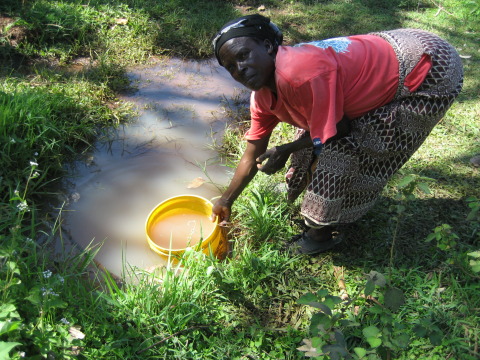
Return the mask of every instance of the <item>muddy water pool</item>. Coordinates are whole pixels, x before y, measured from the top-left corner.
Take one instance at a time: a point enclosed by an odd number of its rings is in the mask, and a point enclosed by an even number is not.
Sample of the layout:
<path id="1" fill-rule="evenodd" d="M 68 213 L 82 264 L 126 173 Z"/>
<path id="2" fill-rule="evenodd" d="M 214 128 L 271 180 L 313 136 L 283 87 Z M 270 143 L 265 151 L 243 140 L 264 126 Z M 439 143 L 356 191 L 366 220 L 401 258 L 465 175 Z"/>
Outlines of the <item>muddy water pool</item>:
<path id="1" fill-rule="evenodd" d="M 224 101 L 239 96 L 248 96 L 245 90 L 231 78 L 227 72 L 212 61 L 194 62 L 175 59 L 161 62 L 149 67 L 130 70 L 129 76 L 138 90 L 130 95 L 122 96 L 121 100 L 134 103 L 140 116 L 134 121 L 115 130 L 106 138 L 98 141 L 94 150 L 85 159 L 74 164 L 66 181 L 68 200 L 62 211 L 63 239 L 57 243 L 57 252 L 64 252 L 73 247 L 84 249 L 101 245 L 95 260 L 115 275 L 122 276 L 125 268 L 136 268 L 150 270 L 165 264 L 163 259 L 148 247 L 145 232 L 145 221 L 150 211 L 158 204 L 169 197 L 185 194 L 201 195 L 209 200 L 219 196 L 221 187 L 227 184 L 231 176 L 231 170 L 220 163 L 218 156 L 212 145 L 221 141 L 227 120 L 224 111 Z"/>

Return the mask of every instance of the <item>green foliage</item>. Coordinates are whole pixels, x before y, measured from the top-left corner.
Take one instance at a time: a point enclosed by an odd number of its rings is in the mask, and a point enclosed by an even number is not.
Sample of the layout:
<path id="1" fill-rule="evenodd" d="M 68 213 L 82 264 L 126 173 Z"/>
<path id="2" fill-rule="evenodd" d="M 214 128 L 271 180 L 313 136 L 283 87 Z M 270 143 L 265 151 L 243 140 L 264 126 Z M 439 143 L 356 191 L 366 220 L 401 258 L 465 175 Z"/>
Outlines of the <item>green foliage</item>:
<path id="1" fill-rule="evenodd" d="M 399 190 L 397 194 L 396 199 L 404 202 L 405 201 L 414 200 L 416 197 L 415 192 L 418 188 L 422 193 L 427 194 L 431 193 L 428 183 L 433 181 L 433 179 L 427 177 L 411 174 L 403 177 L 400 180 L 396 185 L 397 189 Z"/>
<path id="2" fill-rule="evenodd" d="M 471 272 L 476 273 L 480 272 L 480 252 L 478 251 L 467 252 L 467 253 L 459 251 L 458 244 L 460 237 L 454 233 L 452 227 L 447 224 L 442 224 L 434 229 L 432 234 L 427 235 L 426 242 L 436 241 L 437 247 L 449 255 L 447 262 L 450 264 L 454 264 L 464 269 L 467 273 Z M 475 223 L 474 233 L 478 231 L 479 221 L 479 215 L 478 211 L 480 207 L 478 199 L 475 197 L 468 197 L 466 200 L 469 207 L 471 209 L 466 218 L 466 220 Z M 473 273 L 472 276 L 476 276 Z"/>
<path id="3" fill-rule="evenodd" d="M 13 20 L 3 28 L 0 43 L 2 70 L 0 97 L 0 358 L 173 359 L 302 359 L 304 355 L 321 358 L 385 359 L 389 358 L 472 359 L 478 358 L 479 320 L 478 278 L 480 258 L 478 251 L 479 217 L 478 171 L 468 165 L 468 159 L 479 152 L 478 134 L 478 0 L 425 1 L 250 1 L 232 2 L 176 0 L 79 1 L 1 0 L 0 11 Z M 269 16 L 284 30 L 286 43 L 400 27 L 414 27 L 433 31 L 449 39 L 462 55 L 466 74 L 464 92 L 429 138 L 403 169 L 407 175 L 388 186 L 381 204 L 350 230 L 344 246 L 317 257 L 292 257 L 281 251 L 282 243 L 296 233 L 297 205 L 287 206 L 280 186 L 283 175 L 257 176 L 258 185 L 250 187 L 235 204 L 232 258 L 222 262 L 192 252 L 180 261 L 188 270 L 172 267 L 150 274 L 135 268 L 124 271 L 133 281 L 128 284 L 96 269 L 93 259 L 98 248 L 58 259 L 49 252 L 61 228 L 36 209 L 39 197 L 60 174 L 65 160 L 87 148 L 100 128 L 118 123 L 127 112 L 119 106 L 113 92 L 128 87 L 124 66 L 145 61 L 154 54 L 200 57 L 211 56 L 210 37 L 223 23 L 240 14 L 232 5 L 254 6 L 247 13 L 258 12 L 256 6 L 264 5 Z M 62 65 L 80 56 L 92 63 L 77 74 L 32 68 L 29 76 L 14 75 L 4 59 L 23 59 L 22 65 L 55 57 Z M 243 101 L 237 101 L 244 110 L 229 109 L 238 126 L 223 145 L 225 155 L 237 160 L 244 147 L 242 136 L 249 124 Z M 331 269 L 342 265 L 349 298 L 342 298 Z M 293 135 L 286 124 L 272 136 L 272 142 L 281 143 Z M 15 29 L 22 29 L 24 36 L 15 45 L 7 35 Z"/>
<path id="4" fill-rule="evenodd" d="M 423 318 L 418 318 L 413 322 L 409 322 L 402 318 L 401 311 L 405 304 L 405 299 L 402 291 L 387 284 L 386 279 L 382 274 L 372 271 L 367 276 L 367 281 L 365 285 L 356 290 L 352 297 L 343 299 L 330 295 L 328 291 L 322 289 L 315 293 L 306 294 L 299 299 L 299 303 L 321 310 L 312 316 L 309 331 L 310 337 L 303 340 L 303 344 L 298 350 L 304 351 L 306 356 L 318 359 L 367 359 L 399 358 L 414 343 L 418 344 L 420 339 L 427 339 L 432 346 L 438 346 L 442 343 L 443 335 L 442 331 L 431 319 L 428 315 Z M 371 295 L 376 295 L 383 300 L 383 305 Z M 363 299 L 374 299 L 373 305 Z M 370 281 L 373 285 L 373 289 L 368 285 Z"/>
<path id="5" fill-rule="evenodd" d="M 480 1 L 478 0 L 469 0 L 465 1 L 465 7 L 469 9 L 470 10 L 470 14 L 472 17 L 473 18 L 477 18 L 477 20 L 479 15 L 480 17 Z"/>
<path id="6" fill-rule="evenodd" d="M 373 359 L 396 358 L 412 347 L 428 340 L 431 347 L 441 347 L 445 345 L 445 335 L 438 321 L 431 320 L 438 314 L 428 313 L 416 313 L 412 321 L 407 321 L 402 314 L 410 301 L 398 286 L 393 286 L 390 279 L 397 276 L 393 261 L 396 239 L 399 235 L 399 226 L 411 210 L 412 204 L 420 194 L 431 194 L 430 189 L 423 181 L 432 181 L 428 178 L 408 175 L 396 182 L 397 194 L 393 197 L 401 203 L 391 207 L 398 214 L 394 218 L 396 224 L 391 247 L 389 274 L 388 278 L 376 270 L 366 275 L 366 282 L 363 288 L 357 288 L 349 299 L 331 295 L 327 289 L 305 295 L 298 302 L 320 310 L 311 317 L 309 332 L 310 337 L 306 338 L 299 350 L 304 351 L 306 356 L 318 359 Z M 476 251 L 465 253 L 458 252 L 459 236 L 453 232 L 451 226 L 444 224 L 437 227 L 427 238 L 427 242 L 436 240 L 438 249 L 448 253 L 449 257 L 446 263 L 460 268 L 471 277 L 468 282 L 479 278 L 475 275 L 480 269 L 480 254 Z M 472 210 L 467 217 L 470 220 L 476 217 L 477 202 L 475 197 L 468 197 L 467 202 Z M 466 285 L 464 289 L 477 289 L 475 285 Z M 374 305 L 364 302 L 363 299 L 372 300 Z M 419 291 L 418 282 L 415 291 Z"/>
<path id="7" fill-rule="evenodd" d="M 473 196 L 471 196 L 466 199 L 468 206 L 470 209 L 470 211 L 467 217 L 468 222 L 469 221 L 475 221 L 480 224 L 480 200 Z"/>
<path id="8" fill-rule="evenodd" d="M 309 333 L 311 337 L 303 340 L 304 344 L 298 350 L 305 351 L 306 356 L 318 359 L 345 359 L 380 358 L 387 353 L 391 356 L 397 356 L 409 346 L 413 329 L 411 325 L 402 322 L 394 315 L 404 304 L 404 295 L 400 289 L 387 285 L 387 280 L 383 274 L 372 270 L 367 276 L 367 281 L 363 288 L 359 288 L 352 297 L 343 299 L 332 295 L 325 289 L 304 295 L 297 301 L 301 304 L 308 305 L 319 310 L 311 319 Z M 373 306 L 369 306 L 364 299 L 370 299 L 373 293 L 380 290 L 383 292 L 384 305 L 378 302 Z M 352 336 L 357 339 L 355 342 L 349 341 Z"/>
<path id="9" fill-rule="evenodd" d="M 98 86 L 81 80 L 65 85 L 59 82 L 51 83 L 39 77 L 32 82 L 23 82 L 16 80 L 0 84 L 0 147 L 2 175 L 0 179 L 0 188 L 1 198 L 4 202 L 12 191 L 17 190 L 22 191 L 20 179 L 24 178 L 29 172 L 32 164 L 36 164 L 34 176 L 30 178 L 29 189 L 31 193 L 40 192 L 42 187 L 63 172 L 63 164 L 65 160 L 72 157 L 78 150 L 89 146 L 96 133 L 95 126 L 99 123 L 112 123 L 114 112 L 101 103 L 111 95 L 105 86 Z"/>
<path id="10" fill-rule="evenodd" d="M 17 46 L 11 50 L 27 56 L 57 57 L 63 62 L 67 62 L 76 57 L 89 55 L 95 58 L 108 57 L 110 62 L 125 65 L 145 61 L 154 54 L 170 53 L 174 51 L 181 56 L 204 57 L 211 54 L 210 37 L 223 23 L 236 15 L 233 9 L 225 4 L 214 1 L 193 2 L 189 0 L 147 1 L 130 0 L 126 1 L 105 1 L 101 0 L 89 1 L 87 5 L 82 1 L 75 0 L 35 1 L 9 2 L 1 5 L 0 10 L 8 11 L 16 20 L 9 27 L 17 26 L 25 29 L 25 36 Z"/>
<path id="11" fill-rule="evenodd" d="M 480 272 L 480 251 L 475 251 L 473 252 L 467 253 L 468 256 L 472 258 L 474 258 L 469 261 L 469 265 L 471 266 L 473 272 L 477 273 Z"/>
<path id="12" fill-rule="evenodd" d="M 459 238 L 455 233 L 452 233 L 452 229 L 450 225 L 446 224 L 442 224 L 444 225 L 439 226 L 434 229 L 434 232 L 427 236 L 426 241 L 429 242 L 435 239 L 437 242 L 437 247 L 442 250 L 448 250 L 455 247 Z"/>
<path id="13" fill-rule="evenodd" d="M 25 197 L 28 193 L 28 187 L 34 177 L 37 165 L 32 164 L 23 193 L 16 191 L 14 196 L 11 200 L 10 222 L 6 223 L 12 227 L 9 234 L 3 231 L 0 240 L 2 247 L 0 254 L 0 287 L 1 291 L 0 322 L 0 354 L 2 359 L 11 359 L 9 354 L 15 346 L 25 350 L 24 343 L 29 343 L 28 351 L 32 357 L 39 356 L 46 357 L 62 353 L 65 359 L 70 359 L 74 357 L 69 351 L 64 351 L 80 344 L 77 339 L 70 336 L 66 322 L 60 321 L 60 314 L 68 305 L 62 295 L 62 289 L 68 285 L 65 277 L 48 269 L 41 271 L 41 267 L 45 260 L 44 254 L 40 251 L 40 246 L 33 240 L 24 234 L 33 228 L 25 226 L 24 221 L 27 214 L 32 213 L 34 218 L 35 210 L 29 207 Z"/>
<path id="14" fill-rule="evenodd" d="M 284 200 L 280 202 L 277 191 L 267 191 L 263 188 L 262 192 L 257 186 L 250 190 L 250 195 L 246 197 L 246 201 L 240 201 L 238 208 L 238 216 L 245 217 L 245 225 L 249 230 L 249 236 L 256 240 L 255 241 L 260 242 L 277 237 L 283 236 L 285 228 L 279 225 L 286 214 L 288 209 L 288 203 Z"/>

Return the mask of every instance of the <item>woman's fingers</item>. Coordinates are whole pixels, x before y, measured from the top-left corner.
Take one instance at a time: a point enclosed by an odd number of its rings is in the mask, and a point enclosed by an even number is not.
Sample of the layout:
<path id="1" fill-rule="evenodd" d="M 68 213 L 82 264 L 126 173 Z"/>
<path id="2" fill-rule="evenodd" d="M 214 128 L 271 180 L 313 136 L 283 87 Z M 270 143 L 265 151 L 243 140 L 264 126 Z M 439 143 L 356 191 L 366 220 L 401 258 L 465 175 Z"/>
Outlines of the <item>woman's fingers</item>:
<path id="1" fill-rule="evenodd" d="M 259 170 L 267 173 L 269 166 L 270 168 L 272 158 L 275 148 L 273 148 L 266 151 L 266 152 L 261 155 L 256 159 L 257 163 L 257 167 Z M 263 166 L 262 163 L 266 160 L 268 160 L 267 163 L 266 162 Z"/>
<path id="2" fill-rule="evenodd" d="M 225 220 L 221 221 L 218 225 L 222 227 L 227 227 L 231 225 L 231 223 Z"/>
<path id="3" fill-rule="evenodd" d="M 259 156 L 256 160 L 258 163 L 262 163 L 265 160 L 270 157 L 270 154 L 268 150 L 267 152 L 266 152 Z"/>
<path id="4" fill-rule="evenodd" d="M 278 148 L 274 147 L 273 148 L 266 150 L 265 153 L 261 154 L 256 160 L 257 162 L 261 163 L 266 160 L 271 158 L 274 157 L 275 153 L 276 153 L 277 149 Z"/>
<path id="5" fill-rule="evenodd" d="M 257 168 L 261 171 L 269 175 L 273 174 L 282 169 L 286 162 L 286 159 L 283 160 L 282 153 L 277 150 L 277 148 L 273 148 L 268 150 L 263 154 L 256 159 L 258 163 Z M 266 160 L 268 161 L 264 164 L 261 163 Z"/>
<path id="6" fill-rule="evenodd" d="M 210 217 L 211 222 L 215 222 L 217 217 L 217 214 L 213 213 L 212 213 Z"/>
<path id="7" fill-rule="evenodd" d="M 210 217 L 211 221 L 214 223 L 218 216 L 218 221 L 220 226 L 226 226 L 230 223 L 228 223 L 230 216 L 231 211 L 229 206 L 221 205 L 220 200 L 213 206 L 212 211 L 212 213 Z"/>

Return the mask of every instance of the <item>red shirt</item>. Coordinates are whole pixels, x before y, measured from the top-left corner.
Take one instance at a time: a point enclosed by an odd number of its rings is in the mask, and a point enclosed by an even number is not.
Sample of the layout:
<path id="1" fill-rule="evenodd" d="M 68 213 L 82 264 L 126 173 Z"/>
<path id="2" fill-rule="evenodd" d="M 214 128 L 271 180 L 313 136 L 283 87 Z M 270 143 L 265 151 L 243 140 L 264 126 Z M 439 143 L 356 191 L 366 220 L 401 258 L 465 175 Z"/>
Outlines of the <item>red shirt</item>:
<path id="1" fill-rule="evenodd" d="M 309 131 L 315 145 L 323 143 L 336 134 L 336 124 L 345 116 L 351 119 L 362 115 L 391 101 L 397 91 L 399 75 L 399 65 L 394 51 L 390 44 L 378 36 L 370 35 L 354 36 L 330 39 L 293 47 L 280 46 L 277 51 L 275 77 L 277 92 L 276 97 L 267 87 L 252 93 L 250 106 L 251 118 L 251 127 L 244 137 L 249 140 L 257 140 L 271 133 L 276 125 L 281 121 Z M 424 79 L 430 67 L 422 66 L 419 73 L 414 70 L 409 75 L 409 89 L 416 89 Z"/>

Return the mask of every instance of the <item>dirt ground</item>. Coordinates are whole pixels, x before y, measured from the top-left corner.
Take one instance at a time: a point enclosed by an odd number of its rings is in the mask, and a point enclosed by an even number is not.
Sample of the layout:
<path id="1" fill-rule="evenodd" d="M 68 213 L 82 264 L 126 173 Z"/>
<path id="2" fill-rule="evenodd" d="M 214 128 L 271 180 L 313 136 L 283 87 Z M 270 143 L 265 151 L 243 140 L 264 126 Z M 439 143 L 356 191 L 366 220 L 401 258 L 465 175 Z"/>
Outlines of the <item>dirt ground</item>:
<path id="1" fill-rule="evenodd" d="M 4 43 L 4 38 L 10 46 L 15 47 L 19 44 L 26 38 L 27 34 L 27 29 L 22 26 L 10 25 L 15 23 L 15 19 L 8 17 L 4 16 L 0 14 L 0 43 Z"/>

